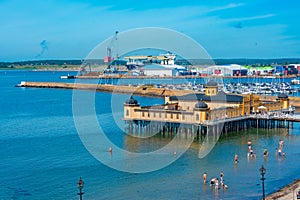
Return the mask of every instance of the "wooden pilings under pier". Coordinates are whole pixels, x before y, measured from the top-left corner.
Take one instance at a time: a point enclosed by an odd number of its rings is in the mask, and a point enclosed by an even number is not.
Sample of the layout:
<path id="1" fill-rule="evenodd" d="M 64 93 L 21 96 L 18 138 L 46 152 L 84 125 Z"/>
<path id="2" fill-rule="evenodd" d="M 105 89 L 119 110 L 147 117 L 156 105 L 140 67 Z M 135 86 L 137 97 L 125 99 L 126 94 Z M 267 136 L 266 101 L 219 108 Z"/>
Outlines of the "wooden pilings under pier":
<path id="1" fill-rule="evenodd" d="M 254 116 L 246 116 L 244 117 L 232 118 L 215 121 L 207 121 L 201 124 L 187 124 L 168 122 L 156 121 L 134 120 L 125 120 L 125 125 L 124 129 L 126 133 L 140 137 L 150 137 L 154 135 L 159 135 L 165 137 L 173 137 L 178 134 L 180 137 L 185 138 L 189 137 L 195 138 L 195 140 L 203 141 L 206 136 L 210 137 L 217 140 L 219 136 L 224 135 L 226 136 L 233 132 L 242 132 L 252 128 L 263 129 L 294 128 L 294 123 L 300 122 L 300 118 L 269 118 L 265 118 Z"/>

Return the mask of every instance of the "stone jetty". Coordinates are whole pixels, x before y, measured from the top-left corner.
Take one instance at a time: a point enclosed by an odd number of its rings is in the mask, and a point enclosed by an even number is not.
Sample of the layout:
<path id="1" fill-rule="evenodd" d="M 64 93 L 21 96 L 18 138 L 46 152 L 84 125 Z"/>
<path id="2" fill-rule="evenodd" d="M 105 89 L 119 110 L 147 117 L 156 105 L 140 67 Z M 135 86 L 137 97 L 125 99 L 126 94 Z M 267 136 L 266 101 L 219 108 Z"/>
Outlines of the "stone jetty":
<path id="1" fill-rule="evenodd" d="M 149 85 L 149 86 L 145 85 L 139 86 L 118 85 L 114 85 L 92 84 L 72 83 L 50 82 L 28 82 L 22 81 L 21 83 L 16 86 L 21 87 L 25 87 L 46 88 L 51 88 L 72 89 L 93 90 L 98 91 L 109 92 L 118 93 L 122 93 L 136 95 L 148 96 L 157 97 L 163 97 L 167 96 L 178 95 L 178 96 L 188 94 L 193 92 L 194 91 L 184 90 L 172 90 L 164 88 L 157 88 L 153 86 Z"/>

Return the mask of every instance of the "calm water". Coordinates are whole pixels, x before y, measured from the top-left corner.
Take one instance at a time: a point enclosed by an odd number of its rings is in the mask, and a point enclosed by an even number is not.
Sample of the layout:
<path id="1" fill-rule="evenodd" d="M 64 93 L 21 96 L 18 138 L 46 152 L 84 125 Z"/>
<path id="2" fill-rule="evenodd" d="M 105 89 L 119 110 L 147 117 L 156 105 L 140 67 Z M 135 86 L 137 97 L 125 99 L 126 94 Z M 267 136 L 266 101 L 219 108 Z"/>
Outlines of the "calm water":
<path id="1" fill-rule="evenodd" d="M 80 140 L 75 127 L 72 115 L 72 91 L 58 89 L 17 88 L 13 86 L 23 80 L 34 81 L 61 81 L 58 76 L 67 74 L 64 72 L 0 71 L 0 121 L 1 125 L 0 134 L 0 150 L 1 160 L 0 169 L 1 181 L 0 186 L 1 190 L 0 199 L 78 199 L 76 182 L 80 176 L 85 180 L 84 193 L 84 199 L 242 199 L 259 199 L 261 191 L 259 168 L 263 163 L 267 169 L 266 178 L 266 193 L 271 193 L 299 177 L 300 164 L 298 160 L 300 156 L 300 135 L 299 124 L 295 124 L 293 129 L 280 129 L 269 131 L 255 129 L 221 138 L 209 155 L 203 159 L 198 158 L 198 144 L 193 144 L 189 150 L 175 162 L 163 169 L 145 174 L 134 174 L 116 171 L 102 164 L 89 154 Z M 154 138 L 141 141 L 124 135 L 122 131 L 115 123 L 109 103 L 112 95 L 108 93 L 96 93 L 96 109 L 101 126 L 107 135 L 114 143 L 123 148 L 133 148 L 127 146 L 134 144 L 135 151 L 146 151 L 151 148 L 149 144 L 162 145 L 169 139 Z M 202 172 L 207 171 L 208 179 L 219 176 L 220 169 L 224 171 L 226 184 L 230 187 L 226 191 L 220 190 L 216 192 L 202 182 Z M 275 149 L 280 138 L 285 140 L 286 159 L 276 159 L 275 154 Z M 256 160 L 248 160 L 246 156 L 248 139 L 252 139 L 254 148 L 258 155 Z M 161 103 L 163 99 L 136 97 L 142 105 Z M 239 153 L 240 163 L 235 167 L 232 161 L 234 153 Z M 268 148 L 270 155 L 266 161 L 261 155 L 264 148 Z M 116 108 L 120 109 L 117 116 L 122 117 L 122 105 Z M 122 101 L 126 99 L 127 95 L 117 95 Z M 104 149 L 103 154 L 108 154 Z M 121 123 L 119 118 L 117 123 Z"/>

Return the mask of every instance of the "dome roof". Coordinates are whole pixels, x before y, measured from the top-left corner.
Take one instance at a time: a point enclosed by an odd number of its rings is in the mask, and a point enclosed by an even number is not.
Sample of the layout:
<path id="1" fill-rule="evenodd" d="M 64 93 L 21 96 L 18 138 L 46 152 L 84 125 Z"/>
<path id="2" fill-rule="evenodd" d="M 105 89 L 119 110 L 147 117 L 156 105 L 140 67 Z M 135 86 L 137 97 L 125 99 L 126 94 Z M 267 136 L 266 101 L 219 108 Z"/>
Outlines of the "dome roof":
<path id="1" fill-rule="evenodd" d="M 218 85 L 215 81 L 211 80 L 207 82 L 206 86 L 217 86 Z"/>
<path id="2" fill-rule="evenodd" d="M 130 98 L 126 100 L 125 104 L 136 105 L 138 104 L 138 101 L 134 99 L 133 99 L 132 95 Z"/>
<path id="3" fill-rule="evenodd" d="M 203 108 L 201 109 L 205 108 L 208 108 L 208 106 L 205 102 L 201 101 L 200 101 L 195 104 L 195 108 L 199 108 L 197 109 Z"/>
<path id="4" fill-rule="evenodd" d="M 284 94 L 286 93 L 282 93 L 278 95 L 278 98 L 283 99 L 288 98 L 288 95 Z"/>

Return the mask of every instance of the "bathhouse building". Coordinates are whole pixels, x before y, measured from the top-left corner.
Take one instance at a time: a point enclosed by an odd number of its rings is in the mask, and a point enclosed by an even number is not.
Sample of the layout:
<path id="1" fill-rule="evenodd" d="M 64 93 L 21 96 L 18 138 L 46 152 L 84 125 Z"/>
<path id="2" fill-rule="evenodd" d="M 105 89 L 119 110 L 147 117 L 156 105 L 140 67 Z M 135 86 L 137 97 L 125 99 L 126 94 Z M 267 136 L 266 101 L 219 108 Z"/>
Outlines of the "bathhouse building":
<path id="1" fill-rule="evenodd" d="M 142 106 L 132 97 L 124 103 L 124 118 L 125 122 L 139 124 L 143 124 L 151 122 L 175 124 L 183 124 L 195 126 L 200 126 L 208 122 L 222 120 L 227 120 L 239 118 L 242 118 L 254 113 L 263 113 L 275 111 L 278 111 L 289 108 L 289 100 L 288 96 L 284 94 L 280 94 L 276 100 L 272 101 L 262 101 L 259 96 L 251 94 L 247 95 L 227 94 L 221 91 L 218 91 L 218 84 L 213 81 L 209 81 L 206 85 L 206 89 L 205 93 L 193 93 L 181 96 L 166 96 L 164 104 L 149 106 Z"/>

